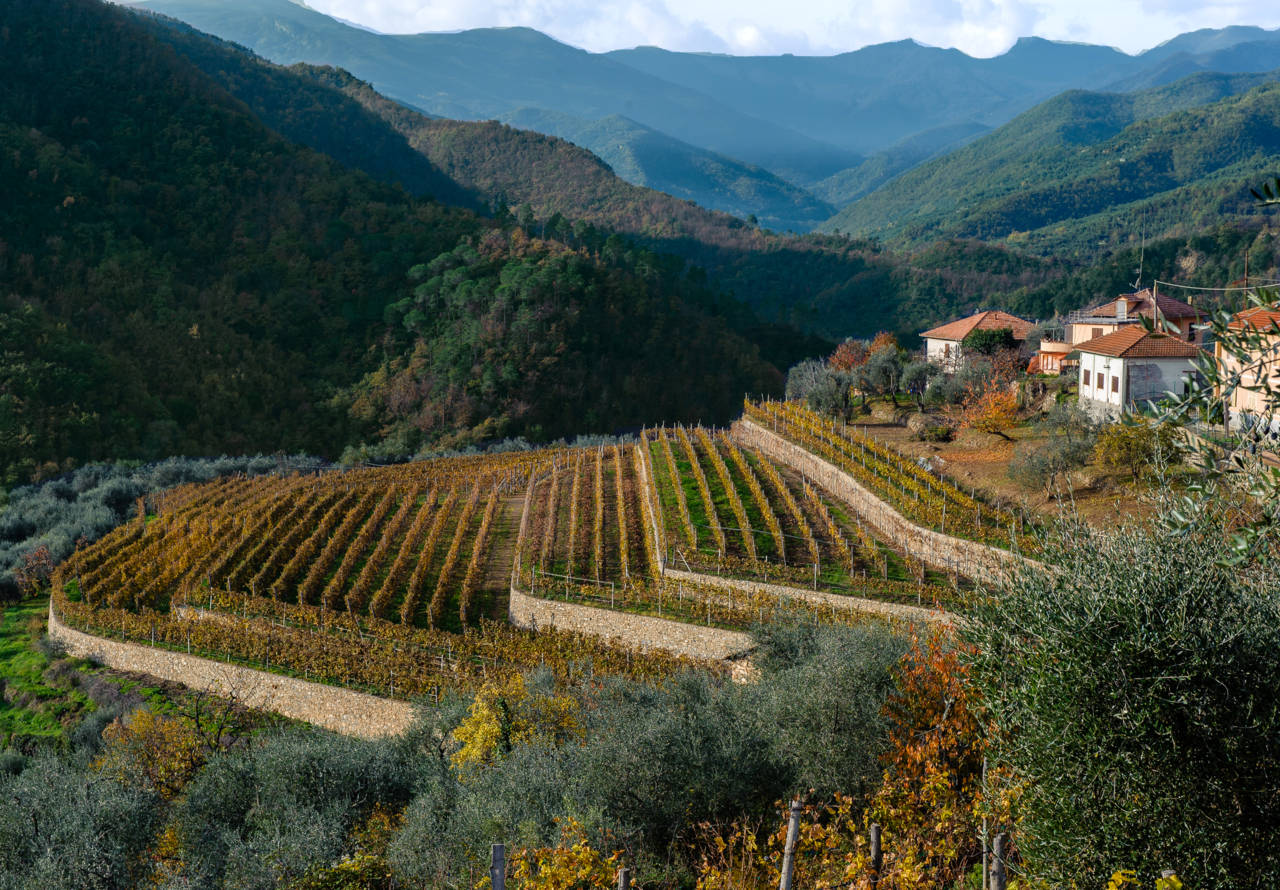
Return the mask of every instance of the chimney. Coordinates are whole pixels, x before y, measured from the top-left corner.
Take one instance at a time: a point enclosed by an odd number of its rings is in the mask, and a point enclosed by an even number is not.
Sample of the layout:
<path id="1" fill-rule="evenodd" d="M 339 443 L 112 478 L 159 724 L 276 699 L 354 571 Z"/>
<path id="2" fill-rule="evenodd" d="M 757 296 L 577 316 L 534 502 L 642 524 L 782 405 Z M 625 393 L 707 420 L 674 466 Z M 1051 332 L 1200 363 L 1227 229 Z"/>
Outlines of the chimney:
<path id="1" fill-rule="evenodd" d="M 1127 298 L 1121 297 L 1116 300 L 1116 309 L 1115 313 L 1118 320 L 1127 320 Z"/>

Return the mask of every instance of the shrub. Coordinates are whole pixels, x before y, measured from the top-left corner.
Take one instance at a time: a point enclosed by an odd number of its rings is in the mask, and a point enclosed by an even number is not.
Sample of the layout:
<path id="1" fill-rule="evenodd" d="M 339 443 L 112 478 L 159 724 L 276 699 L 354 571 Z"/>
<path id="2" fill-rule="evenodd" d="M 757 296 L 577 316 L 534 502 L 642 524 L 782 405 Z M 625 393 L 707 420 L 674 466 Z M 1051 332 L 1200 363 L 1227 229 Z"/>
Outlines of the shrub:
<path id="1" fill-rule="evenodd" d="M 1280 586 L 1266 568 L 1225 566 L 1227 516 L 1210 503 L 1182 511 L 1188 524 L 1131 525 L 1106 534 L 1078 521 L 1062 524 L 1044 543 L 1044 558 L 1054 569 L 1025 569 L 993 593 L 976 598 L 962 632 L 975 649 L 972 672 L 990 723 L 993 762 L 1009 768 L 1018 798 L 1017 842 L 1031 872 L 1048 886 L 1102 886 L 1116 869 L 1136 868 L 1148 883 L 1162 868 L 1172 868 L 1190 887 L 1280 886 L 1280 795 L 1280 692 L 1273 657 L 1280 644 Z M 1182 508 L 1163 503 L 1158 515 L 1170 516 Z"/>
<path id="2" fill-rule="evenodd" d="M 1105 425 L 1099 432 L 1094 451 L 1094 458 L 1106 466 L 1128 470 L 1134 479 L 1138 479 L 1152 468 L 1158 461 L 1167 460 L 1176 455 L 1178 440 L 1176 428 L 1171 424 L 1136 417 L 1127 419 L 1123 422 Z"/>

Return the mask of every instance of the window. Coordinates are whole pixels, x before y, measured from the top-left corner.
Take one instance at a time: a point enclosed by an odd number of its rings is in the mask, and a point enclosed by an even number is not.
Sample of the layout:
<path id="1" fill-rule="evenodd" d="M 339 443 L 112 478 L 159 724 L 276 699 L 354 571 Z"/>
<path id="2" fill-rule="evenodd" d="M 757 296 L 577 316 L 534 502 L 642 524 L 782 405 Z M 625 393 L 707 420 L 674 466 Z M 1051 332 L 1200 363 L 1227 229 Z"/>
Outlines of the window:
<path id="1" fill-rule="evenodd" d="M 1119 384 L 1120 380 L 1119 376 L 1113 376 L 1111 379 L 1111 392 L 1118 394 L 1119 388 Z"/>
<path id="2" fill-rule="evenodd" d="M 1091 329 L 1091 337 L 1095 339 L 1103 336 L 1103 329 L 1099 327 L 1095 327 Z"/>
<path id="3" fill-rule="evenodd" d="M 1090 372 L 1087 368 L 1082 371 L 1082 385 L 1086 387 L 1090 385 Z"/>

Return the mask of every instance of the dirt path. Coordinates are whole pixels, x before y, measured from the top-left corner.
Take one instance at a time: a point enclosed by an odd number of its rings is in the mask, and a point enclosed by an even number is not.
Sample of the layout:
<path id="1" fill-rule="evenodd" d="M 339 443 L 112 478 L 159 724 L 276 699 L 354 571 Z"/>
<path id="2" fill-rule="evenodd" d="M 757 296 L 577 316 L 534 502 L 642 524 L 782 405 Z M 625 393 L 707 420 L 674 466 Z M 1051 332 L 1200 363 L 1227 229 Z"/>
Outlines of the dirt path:
<path id="1" fill-rule="evenodd" d="M 478 592 L 484 605 L 483 614 L 492 620 L 506 620 L 511 579 L 521 514 L 524 504 L 524 495 L 503 497 L 492 528 L 484 576 Z"/>

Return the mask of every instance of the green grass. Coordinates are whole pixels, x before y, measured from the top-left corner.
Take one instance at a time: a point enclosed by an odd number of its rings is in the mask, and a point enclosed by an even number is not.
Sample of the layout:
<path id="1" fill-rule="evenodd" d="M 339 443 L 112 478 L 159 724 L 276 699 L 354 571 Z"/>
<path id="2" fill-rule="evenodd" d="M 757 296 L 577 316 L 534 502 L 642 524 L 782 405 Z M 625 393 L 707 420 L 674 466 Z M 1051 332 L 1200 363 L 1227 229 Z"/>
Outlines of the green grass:
<path id="1" fill-rule="evenodd" d="M 4 681 L 4 696 L 0 700 L 0 749 L 15 746 L 26 746 L 32 742 L 59 743 L 63 738 L 65 725 L 92 709 L 92 703 L 78 690 L 52 685 L 44 678 L 50 659 L 35 647 L 35 642 L 43 635 L 48 599 L 36 598 L 3 607 L 3 617 L 0 621 L 0 676 Z"/>

